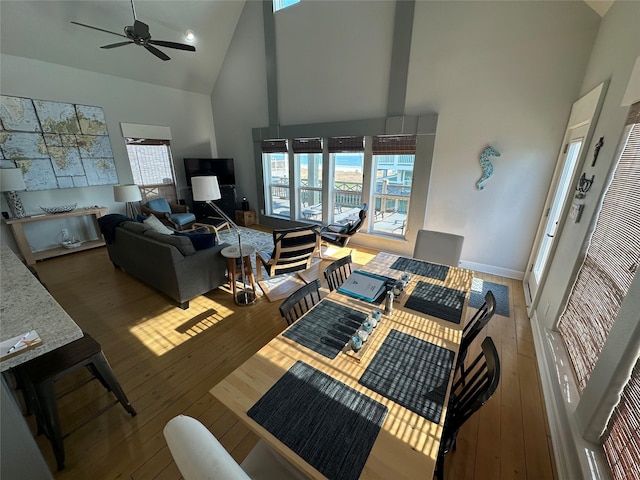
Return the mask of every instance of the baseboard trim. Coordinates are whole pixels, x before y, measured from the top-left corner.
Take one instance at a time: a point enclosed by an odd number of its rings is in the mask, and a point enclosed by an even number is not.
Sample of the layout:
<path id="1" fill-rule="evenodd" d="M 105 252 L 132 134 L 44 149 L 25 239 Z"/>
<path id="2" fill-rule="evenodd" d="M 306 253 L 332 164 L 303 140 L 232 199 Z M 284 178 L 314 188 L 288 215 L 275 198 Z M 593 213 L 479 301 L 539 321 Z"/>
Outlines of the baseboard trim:
<path id="1" fill-rule="evenodd" d="M 597 480 L 611 480 L 610 473 L 601 447 L 586 441 L 581 435 L 574 417 L 574 413 L 579 397 L 578 391 L 564 346 L 558 333 L 542 327 L 535 314 L 531 319 L 532 329 L 537 361 L 541 379 L 544 400 L 546 406 L 557 472 L 559 480 L 573 480 L 579 478 Z"/>
<path id="2" fill-rule="evenodd" d="M 460 267 L 484 273 L 490 274 L 497 275 L 518 280 L 522 280 L 524 277 L 524 272 L 515 270 L 498 267 L 489 265 L 471 262 L 461 261 Z"/>

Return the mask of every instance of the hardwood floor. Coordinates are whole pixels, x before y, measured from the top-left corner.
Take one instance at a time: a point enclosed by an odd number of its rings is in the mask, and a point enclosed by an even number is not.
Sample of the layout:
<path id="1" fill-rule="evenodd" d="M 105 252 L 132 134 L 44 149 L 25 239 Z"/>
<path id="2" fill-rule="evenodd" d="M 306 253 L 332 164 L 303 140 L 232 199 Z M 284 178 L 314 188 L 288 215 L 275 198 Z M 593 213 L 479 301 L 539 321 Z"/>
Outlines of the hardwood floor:
<path id="1" fill-rule="evenodd" d="M 52 294 L 78 324 L 100 342 L 121 384 L 139 414 L 132 419 L 119 404 L 74 431 L 65 439 L 66 469 L 55 474 L 56 479 L 181 479 L 166 445 L 162 430 L 167 421 L 181 413 L 200 419 L 214 434 L 237 460 L 242 460 L 258 439 L 209 394 L 208 390 L 285 328 L 277 309 L 279 302 L 270 303 L 262 296 L 254 306 L 237 307 L 227 289 L 219 289 L 192 300 L 190 309 L 182 311 L 163 295 L 111 266 L 105 247 L 37 263 L 36 270 Z M 479 278 L 510 286 L 510 317 L 495 316 L 487 329 L 499 350 L 502 368 L 501 384 L 496 394 L 463 428 L 458 437 L 457 450 L 449 454 L 446 463 L 446 478 L 486 480 L 528 479 L 539 480 L 555 478 L 553 457 L 529 322 L 526 315 L 521 283 L 507 278 L 478 274 Z M 61 420 L 65 433 L 113 399 L 98 382 L 91 382 L 59 399 Z M 81 371 L 58 382 L 61 391 L 89 376 L 87 372 Z M 53 471 L 54 461 L 50 445 L 42 435 L 36 440 Z M 353 253 L 355 263 L 365 264 L 376 253 L 362 249 Z M 34 432 L 34 418 L 27 417 Z"/>

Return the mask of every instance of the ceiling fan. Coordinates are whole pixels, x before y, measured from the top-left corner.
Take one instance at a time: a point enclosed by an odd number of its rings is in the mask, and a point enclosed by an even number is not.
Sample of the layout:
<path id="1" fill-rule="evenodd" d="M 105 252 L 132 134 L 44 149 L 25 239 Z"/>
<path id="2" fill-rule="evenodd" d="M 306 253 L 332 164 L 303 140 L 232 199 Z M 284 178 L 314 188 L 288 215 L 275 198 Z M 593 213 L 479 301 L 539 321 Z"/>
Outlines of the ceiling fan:
<path id="1" fill-rule="evenodd" d="M 195 47 L 191 45 L 161 40 L 153 40 L 149 32 L 149 26 L 136 18 L 136 13 L 133 0 L 131 0 L 131 4 L 134 20 L 134 25 L 124 27 L 124 35 L 111 31 L 96 27 L 73 21 L 70 23 L 126 38 L 129 40 L 102 46 L 99 48 L 108 49 L 132 44 L 136 44 L 142 46 L 157 57 L 165 61 L 170 60 L 170 57 L 153 45 L 156 45 L 169 48 L 195 52 Z"/>

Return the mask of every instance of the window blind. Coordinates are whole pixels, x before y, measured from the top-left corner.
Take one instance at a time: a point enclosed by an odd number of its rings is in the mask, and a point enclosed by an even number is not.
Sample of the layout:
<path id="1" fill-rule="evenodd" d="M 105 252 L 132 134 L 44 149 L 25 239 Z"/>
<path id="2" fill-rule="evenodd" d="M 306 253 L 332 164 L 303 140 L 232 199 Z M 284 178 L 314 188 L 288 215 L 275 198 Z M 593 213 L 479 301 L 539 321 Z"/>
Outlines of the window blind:
<path id="1" fill-rule="evenodd" d="M 330 137 L 328 140 L 328 150 L 330 153 L 345 152 L 360 152 L 364 151 L 364 136 L 348 136 L 346 137 Z"/>
<path id="2" fill-rule="evenodd" d="M 618 480 L 636 479 L 640 478 L 640 369 L 640 361 L 637 361 L 630 379 L 624 389 L 619 402 L 612 415 L 603 444 L 606 457 L 611 467 L 613 479 Z"/>
<path id="3" fill-rule="evenodd" d="M 321 138 L 302 138 L 300 139 L 294 139 L 292 147 L 294 153 L 322 153 L 322 142 Z"/>
<path id="4" fill-rule="evenodd" d="M 612 179 L 605 195 L 583 264 L 579 271 L 558 326 L 574 369 L 580 391 L 584 390 L 634 276 L 640 260 L 640 166 L 640 124 L 636 121 L 640 114 L 640 103 L 632 106 L 627 123 L 632 125 Z"/>
<path id="5" fill-rule="evenodd" d="M 288 151 L 287 146 L 287 141 L 278 139 L 279 140 L 263 140 L 261 145 L 263 153 L 285 153 Z"/>
<path id="6" fill-rule="evenodd" d="M 398 136 L 374 136 L 372 140 L 372 151 L 373 155 L 392 155 L 415 154 L 416 148 L 416 135 L 400 135 Z"/>

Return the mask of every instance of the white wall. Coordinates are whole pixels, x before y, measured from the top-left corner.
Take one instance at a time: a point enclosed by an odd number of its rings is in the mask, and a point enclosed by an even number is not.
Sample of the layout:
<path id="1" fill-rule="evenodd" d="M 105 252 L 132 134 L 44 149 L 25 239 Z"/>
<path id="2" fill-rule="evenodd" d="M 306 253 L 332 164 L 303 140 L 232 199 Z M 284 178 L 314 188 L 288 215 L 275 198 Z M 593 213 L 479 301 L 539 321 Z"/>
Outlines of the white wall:
<path id="1" fill-rule="evenodd" d="M 132 176 L 120 127 L 120 122 L 170 126 L 172 133 L 172 149 L 180 196 L 184 196 L 185 178 L 182 157 L 216 155 L 215 138 L 210 100 L 208 96 L 115 77 L 25 58 L 2 54 L 0 58 L 0 92 L 4 95 L 99 106 L 104 109 L 118 176 L 120 183 L 132 183 Z M 80 206 L 97 205 L 108 207 L 110 212 L 124 213 L 124 204 L 114 203 L 112 185 L 68 189 L 60 189 L 19 193 L 27 213 L 42 213 L 39 207 L 76 203 Z M 61 226 L 55 222 L 47 222 L 31 235 L 32 245 L 36 250 L 55 244 Z M 3 227 L 3 237 L 12 240 Z M 3 210 L 8 210 L 3 198 Z"/>
<path id="2" fill-rule="evenodd" d="M 425 226 L 465 235 L 465 244 L 462 254 L 463 265 L 515 277 L 522 277 L 572 102 L 576 101 L 600 19 L 584 2 L 533 2 L 417 1 L 415 11 L 405 114 L 414 116 L 433 111 L 439 114 L 434 161 Z M 276 13 L 276 34 L 280 125 L 286 125 L 385 117 L 386 113 L 395 2 L 363 1 L 302 2 Z M 253 157 L 246 157 L 250 128 L 267 126 L 266 100 L 244 92 L 265 92 L 264 41 L 255 23 L 263 7 L 257 2 L 247 2 L 213 94 L 214 113 L 219 151 L 236 158 L 238 170 L 252 169 Z M 495 162 L 495 173 L 481 193 L 474 185 L 482 174 L 477 157 L 488 143 L 503 153 Z M 254 60 L 253 78 L 237 77 L 238 87 L 230 79 L 242 57 Z M 221 135 L 219 117 L 233 134 Z M 249 199 L 256 205 L 257 193 Z M 383 242 L 377 247 L 389 249 Z"/>
<path id="3" fill-rule="evenodd" d="M 218 156 L 225 158 L 234 158 L 235 173 L 238 199 L 246 196 L 252 208 L 257 208 L 257 182 L 254 165 L 254 154 L 251 128 L 268 124 L 267 105 L 266 66 L 264 50 L 264 39 L 261 1 L 248 1 L 245 5 L 234 36 L 217 79 L 211 98 L 211 102 L 218 146 Z"/>

